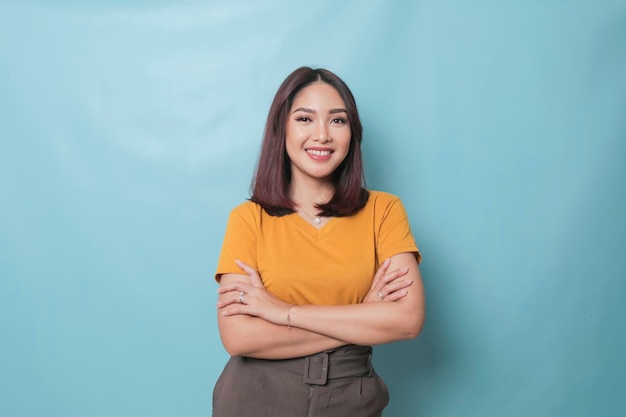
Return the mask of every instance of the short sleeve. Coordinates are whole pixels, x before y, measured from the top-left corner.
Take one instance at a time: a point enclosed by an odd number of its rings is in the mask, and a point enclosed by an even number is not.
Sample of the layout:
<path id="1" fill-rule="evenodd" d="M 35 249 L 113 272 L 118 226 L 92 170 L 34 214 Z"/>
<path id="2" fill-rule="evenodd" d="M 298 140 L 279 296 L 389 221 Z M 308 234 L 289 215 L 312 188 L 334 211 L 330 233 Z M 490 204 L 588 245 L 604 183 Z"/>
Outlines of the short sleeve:
<path id="1" fill-rule="evenodd" d="M 248 202 L 237 207 L 231 211 L 227 224 L 223 242 L 218 260 L 215 276 L 216 281 L 219 282 L 221 275 L 229 273 L 244 274 L 244 272 L 236 265 L 235 260 L 240 260 L 249 265 L 253 268 L 257 269 L 257 252 L 256 248 L 257 234 L 259 218 L 256 204 Z"/>
<path id="2" fill-rule="evenodd" d="M 404 206 L 399 198 L 394 197 L 390 199 L 381 199 L 384 207 L 380 207 L 376 210 L 380 217 L 378 219 L 379 224 L 377 236 L 377 260 L 379 264 L 390 257 L 400 253 L 409 252 L 414 253 L 418 264 L 421 262 L 421 254 L 415 242 Z"/>

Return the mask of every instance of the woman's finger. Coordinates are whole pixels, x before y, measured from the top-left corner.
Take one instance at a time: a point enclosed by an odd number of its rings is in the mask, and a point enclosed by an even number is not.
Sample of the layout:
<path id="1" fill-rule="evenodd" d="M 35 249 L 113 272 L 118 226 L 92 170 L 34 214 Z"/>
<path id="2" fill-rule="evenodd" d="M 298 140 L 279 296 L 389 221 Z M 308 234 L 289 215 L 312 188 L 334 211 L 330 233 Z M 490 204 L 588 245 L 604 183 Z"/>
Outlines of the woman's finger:
<path id="1" fill-rule="evenodd" d="M 243 262 L 239 260 L 235 260 L 236 264 L 248 275 L 251 281 L 251 284 L 256 287 L 260 287 L 263 286 L 262 280 L 261 279 L 258 273 L 255 269 Z"/>
<path id="2" fill-rule="evenodd" d="M 380 293 L 380 291 L 385 284 L 385 283 L 390 278 L 385 278 L 388 274 L 388 270 L 390 263 L 390 259 L 386 259 L 380 266 L 375 275 L 373 279 L 369 290 L 362 302 L 364 303 L 375 302 L 379 302 L 384 298 L 384 294 Z"/>
<path id="3" fill-rule="evenodd" d="M 381 264 L 373 279 L 371 287 L 372 288 L 376 287 L 381 279 L 384 277 L 388 269 L 390 263 L 390 259 L 388 258 Z"/>
<path id="4" fill-rule="evenodd" d="M 380 291 L 385 301 L 394 301 L 406 295 L 406 289 L 412 284 L 412 280 L 408 279 L 404 279 L 402 280 L 397 280 L 384 286 Z M 401 293 L 400 297 L 395 297 L 400 294 Z"/>
<path id="5" fill-rule="evenodd" d="M 412 285 L 413 281 L 409 279 L 399 279 L 387 284 L 383 287 L 383 292 L 387 294 L 406 288 Z"/>
<path id="6" fill-rule="evenodd" d="M 221 294 L 218 300 L 217 307 L 222 308 L 229 305 L 236 304 L 246 304 L 247 293 L 241 291 L 232 291 L 225 293 Z"/>
<path id="7" fill-rule="evenodd" d="M 220 309 L 220 314 L 226 316 L 239 315 L 243 314 L 248 315 L 253 315 L 249 310 L 248 312 L 249 308 L 245 305 L 236 303 L 234 303 Z"/>
<path id="8" fill-rule="evenodd" d="M 398 300 L 404 297 L 408 294 L 408 290 L 407 289 L 403 289 L 403 290 L 396 291 L 385 296 L 383 301 L 388 302 L 393 302 Z"/>
<path id="9" fill-rule="evenodd" d="M 384 275 L 381 279 L 379 283 L 379 285 L 383 286 L 388 284 L 393 281 L 407 274 L 408 272 L 408 268 L 400 268 L 389 272 Z"/>
<path id="10" fill-rule="evenodd" d="M 381 264 L 381 269 L 377 272 L 377 276 L 363 302 L 397 301 L 399 299 L 404 297 L 408 293 L 402 292 L 402 290 L 412 284 L 412 280 L 401 280 L 400 278 L 408 273 L 408 268 L 399 268 L 392 271 L 388 271 L 388 265 L 385 265 L 384 270 Z"/>
<path id="11" fill-rule="evenodd" d="M 376 286 L 372 286 L 372 291 L 373 289 L 381 300 L 385 298 L 387 294 L 393 291 L 393 287 L 387 287 L 392 283 L 398 281 L 398 278 L 404 275 L 408 272 L 408 268 L 400 268 L 387 273 L 381 278 Z M 404 286 L 400 284 L 398 288 L 402 288 Z"/>
<path id="12" fill-rule="evenodd" d="M 228 284 L 221 285 L 218 289 L 218 294 L 223 294 L 232 291 L 242 291 L 245 293 L 251 292 L 254 288 L 253 286 L 240 281 L 236 281 Z"/>

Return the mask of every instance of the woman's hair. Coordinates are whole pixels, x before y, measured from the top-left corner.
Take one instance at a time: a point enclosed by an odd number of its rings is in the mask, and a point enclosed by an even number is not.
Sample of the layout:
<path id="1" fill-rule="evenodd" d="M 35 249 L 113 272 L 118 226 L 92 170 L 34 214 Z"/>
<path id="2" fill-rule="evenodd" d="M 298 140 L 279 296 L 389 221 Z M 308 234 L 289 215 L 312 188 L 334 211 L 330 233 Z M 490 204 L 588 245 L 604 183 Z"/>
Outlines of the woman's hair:
<path id="1" fill-rule="evenodd" d="M 286 151 L 286 125 L 294 99 L 302 89 L 316 82 L 324 82 L 335 88 L 345 103 L 351 133 L 351 137 L 348 154 L 332 175 L 335 188 L 334 196 L 327 203 L 316 206 L 321 210 L 320 215 L 341 217 L 351 215 L 359 211 L 366 204 L 369 194 L 365 187 L 362 157 L 360 146 L 362 139 L 362 127 L 359 117 L 355 100 L 347 85 L 335 74 L 325 69 L 314 69 L 307 67 L 301 67 L 292 72 L 282 83 L 275 96 L 269 111 L 260 154 L 251 188 L 251 201 L 260 204 L 265 211 L 274 216 L 281 216 L 294 212 L 294 203 L 289 196 L 289 187 L 291 180 L 291 163 Z"/>

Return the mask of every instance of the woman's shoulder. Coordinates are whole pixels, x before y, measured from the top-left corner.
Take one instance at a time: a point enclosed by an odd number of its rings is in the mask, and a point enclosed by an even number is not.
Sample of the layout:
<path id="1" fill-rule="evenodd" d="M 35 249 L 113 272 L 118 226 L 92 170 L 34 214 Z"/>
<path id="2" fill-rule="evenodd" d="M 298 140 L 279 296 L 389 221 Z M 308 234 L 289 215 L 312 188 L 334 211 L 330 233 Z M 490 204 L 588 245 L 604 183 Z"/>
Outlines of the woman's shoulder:
<path id="1" fill-rule="evenodd" d="M 261 223 L 261 214 L 262 208 L 257 204 L 251 201 L 245 201 L 231 209 L 228 218 L 228 228 L 239 228 L 241 227 L 252 230 L 258 228 Z"/>
<path id="2" fill-rule="evenodd" d="M 256 203 L 249 200 L 246 200 L 238 205 L 231 209 L 231 215 L 238 215 L 246 217 L 259 217 L 261 213 L 262 209 L 260 205 Z"/>
<path id="3" fill-rule="evenodd" d="M 399 197 L 393 194 L 387 192 L 375 190 L 368 190 L 369 194 L 368 205 L 388 205 L 393 204 L 400 201 Z"/>

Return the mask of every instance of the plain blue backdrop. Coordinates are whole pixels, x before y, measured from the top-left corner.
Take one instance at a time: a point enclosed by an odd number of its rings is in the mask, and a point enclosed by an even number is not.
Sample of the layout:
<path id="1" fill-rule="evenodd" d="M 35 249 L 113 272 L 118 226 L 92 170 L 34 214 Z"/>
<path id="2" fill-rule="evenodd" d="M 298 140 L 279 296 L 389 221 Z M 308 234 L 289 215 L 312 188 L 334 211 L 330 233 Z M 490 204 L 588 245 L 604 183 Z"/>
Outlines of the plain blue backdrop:
<path id="1" fill-rule="evenodd" d="M 403 199 L 424 258 L 422 266 L 428 301 L 426 328 L 417 340 L 376 347 L 375 364 L 392 393 L 386 416 L 476 417 L 481 416 L 588 417 L 626 415 L 626 220 L 626 1 L 329 1 L 307 3 L 286 1 L 10 1 L 0 1 L 0 415 L 10 417 L 155 417 L 211 415 L 211 389 L 227 359 L 216 326 L 214 271 L 228 212 L 246 198 L 270 101 L 282 79 L 298 65 L 326 66 L 345 79 L 357 98 L 365 128 L 364 149 L 368 187 L 396 193 Z"/>

